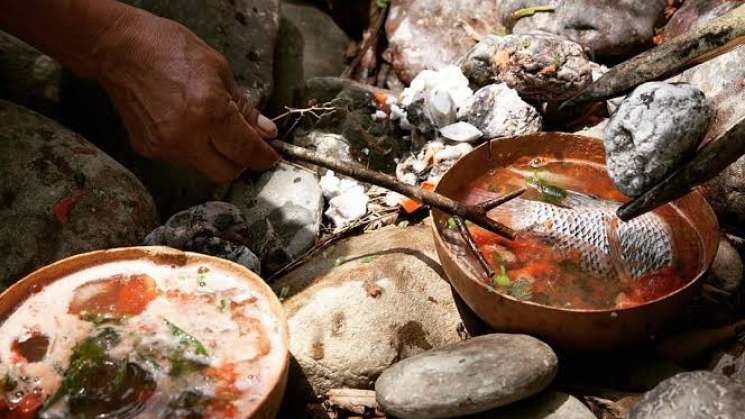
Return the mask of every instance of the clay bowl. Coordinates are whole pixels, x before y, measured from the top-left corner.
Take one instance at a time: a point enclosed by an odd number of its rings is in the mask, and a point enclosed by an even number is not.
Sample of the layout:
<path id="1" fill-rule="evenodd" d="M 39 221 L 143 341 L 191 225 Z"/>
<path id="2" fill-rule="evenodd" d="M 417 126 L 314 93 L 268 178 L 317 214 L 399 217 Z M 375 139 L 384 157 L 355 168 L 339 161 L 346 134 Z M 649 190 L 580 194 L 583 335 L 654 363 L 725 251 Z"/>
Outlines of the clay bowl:
<path id="1" fill-rule="evenodd" d="M 568 351 L 611 351 L 648 342 L 659 334 L 689 302 L 696 292 L 716 253 L 719 237 L 717 220 L 711 208 L 699 192 L 694 191 L 672 204 L 692 222 L 701 242 L 700 271 L 691 282 L 671 294 L 639 306 L 623 309 L 590 310 L 558 308 L 520 300 L 490 290 L 479 277 L 482 273 L 474 269 L 475 263 L 464 261 L 464 256 L 455 253 L 456 247 L 446 241 L 437 226 L 447 225 L 447 215 L 437 209 L 432 212 L 436 248 L 443 268 L 452 285 L 468 306 L 483 320 L 497 331 L 529 334 L 543 339 L 558 348 Z M 559 133 L 540 133 L 506 138 L 486 143 L 462 158 L 445 174 L 435 191 L 454 198 L 471 181 L 493 168 L 506 166 L 522 157 L 539 157 L 580 160 L 595 164 L 606 164 L 602 142 L 595 138 Z"/>
<path id="2" fill-rule="evenodd" d="M 160 265 L 185 266 L 193 264 L 210 267 L 217 271 L 226 272 L 251 284 L 252 289 L 260 293 L 270 308 L 272 318 L 277 322 L 282 338 L 282 348 L 276 348 L 284 353 L 281 366 L 275 370 L 275 376 L 267 378 L 269 390 L 264 395 L 250 419 L 270 419 L 277 415 L 285 390 L 289 366 L 289 339 L 287 321 L 281 304 L 274 293 L 260 277 L 242 266 L 225 260 L 200 254 L 180 251 L 165 247 L 131 247 L 96 251 L 67 258 L 42 268 L 25 277 L 0 294 L 0 324 L 14 311 L 14 309 L 29 297 L 60 278 L 93 266 L 110 262 L 147 261 Z"/>

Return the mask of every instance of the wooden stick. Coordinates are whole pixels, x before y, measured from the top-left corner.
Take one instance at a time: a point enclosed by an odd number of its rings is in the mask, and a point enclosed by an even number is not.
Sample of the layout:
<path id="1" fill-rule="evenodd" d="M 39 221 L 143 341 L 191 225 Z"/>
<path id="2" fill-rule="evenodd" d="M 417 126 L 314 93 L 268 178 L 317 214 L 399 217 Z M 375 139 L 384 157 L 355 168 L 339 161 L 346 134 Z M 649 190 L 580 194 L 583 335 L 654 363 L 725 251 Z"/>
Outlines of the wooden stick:
<path id="1" fill-rule="evenodd" d="M 494 272 L 491 268 L 478 248 L 473 238 L 464 221 L 461 217 L 455 216 L 453 217 L 460 234 L 467 245 L 467 248 L 471 251 L 486 274 L 486 278 L 491 278 L 494 276 Z"/>
<path id="2" fill-rule="evenodd" d="M 438 209 L 454 216 L 458 216 L 494 233 L 509 239 L 515 239 L 515 232 L 510 228 L 487 217 L 485 210 L 476 205 L 465 205 L 435 192 L 426 191 L 415 186 L 404 184 L 392 176 L 373 171 L 359 164 L 340 161 L 326 157 L 304 148 L 295 146 L 279 140 L 275 140 L 270 143 L 278 152 L 293 159 L 311 163 L 350 177 L 362 182 L 379 186 L 425 203 L 431 207 Z"/>
<path id="3" fill-rule="evenodd" d="M 479 209 L 485 213 L 499 206 L 520 196 L 526 192 L 528 188 L 521 188 L 514 191 L 503 195 L 499 197 L 481 202 L 476 205 Z"/>

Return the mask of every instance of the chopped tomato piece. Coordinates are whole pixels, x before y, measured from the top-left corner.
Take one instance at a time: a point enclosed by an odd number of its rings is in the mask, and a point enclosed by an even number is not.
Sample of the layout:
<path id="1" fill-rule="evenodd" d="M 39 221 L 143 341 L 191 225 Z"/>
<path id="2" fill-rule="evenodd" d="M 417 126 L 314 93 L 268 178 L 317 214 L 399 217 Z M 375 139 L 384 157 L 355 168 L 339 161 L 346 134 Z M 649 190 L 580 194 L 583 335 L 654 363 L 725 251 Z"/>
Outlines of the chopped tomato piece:
<path id="1" fill-rule="evenodd" d="M 42 407 L 42 396 L 38 393 L 29 393 L 22 398 L 17 404 L 10 406 L 8 404 L 5 400 L 0 399 L 0 417 L 7 419 L 32 419 L 36 417 L 36 413 Z"/>
<path id="2" fill-rule="evenodd" d="M 646 275 L 636 280 L 633 284 L 628 296 L 629 301 L 639 304 L 657 299 L 671 293 L 685 285 L 685 281 L 678 275 L 673 267 L 667 267 L 657 271 Z"/>
<path id="3" fill-rule="evenodd" d="M 420 201 L 409 198 L 405 198 L 407 199 L 402 200 L 401 205 L 406 212 L 410 214 L 420 209 L 423 205 Z M 434 190 L 435 184 L 431 182 L 425 181 L 420 186 L 421 190 L 430 191 Z"/>
<path id="4" fill-rule="evenodd" d="M 80 314 L 84 313 L 98 315 L 129 316 L 141 313 L 153 299 L 157 297 L 157 289 L 154 280 L 146 274 L 128 276 L 118 275 L 110 278 L 92 282 L 82 285 L 76 289 L 68 310 L 72 314 Z"/>

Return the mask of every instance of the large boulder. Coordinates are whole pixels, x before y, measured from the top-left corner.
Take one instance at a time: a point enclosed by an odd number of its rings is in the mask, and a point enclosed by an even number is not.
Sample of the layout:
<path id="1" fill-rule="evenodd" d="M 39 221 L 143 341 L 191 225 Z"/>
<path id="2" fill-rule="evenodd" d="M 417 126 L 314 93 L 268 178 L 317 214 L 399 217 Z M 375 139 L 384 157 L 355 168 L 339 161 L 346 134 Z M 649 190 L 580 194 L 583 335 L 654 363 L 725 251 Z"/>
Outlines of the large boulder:
<path id="1" fill-rule="evenodd" d="M 0 31 L 0 98 L 22 105 L 55 119 L 59 116 L 60 97 L 59 92 L 62 70 L 61 65 L 53 59 L 18 39 L 10 35 Z"/>
<path id="2" fill-rule="evenodd" d="M 393 0 L 386 25 L 389 46 L 384 55 L 385 59 L 390 62 L 401 81 L 408 83 L 419 73 L 426 69 L 438 69 L 454 63 L 481 39 L 489 34 L 502 32 L 498 14 L 498 0 L 468 0 L 458 1 L 436 0 Z"/>
<path id="3" fill-rule="evenodd" d="M 281 6 L 281 15 L 295 25 L 302 35 L 304 44 L 303 55 L 303 70 L 306 78 L 332 76 L 339 76 L 344 70 L 346 65 L 345 61 L 346 51 L 350 43 L 350 39 L 331 17 L 316 7 L 291 1 L 284 1 Z"/>
<path id="4" fill-rule="evenodd" d="M 83 138 L 41 115 L 8 102 L 0 101 L 0 221 L 0 287 L 5 287 L 37 268 L 65 257 L 86 251 L 139 244 L 146 234 L 158 224 L 158 218 L 152 199 L 135 176 Z"/>
<path id="5" fill-rule="evenodd" d="M 430 228 L 427 224 L 405 228 L 391 227 L 343 241 L 317 255 L 301 267 L 278 280 L 273 287 L 278 294 L 287 297 L 284 303 L 290 330 L 290 350 L 296 362 L 292 369 L 286 404 L 298 407 L 333 388 L 372 388 L 375 379 L 388 367 L 400 360 L 427 350 L 460 341 L 464 336 L 463 325 L 450 287 L 438 262 Z"/>
<path id="6" fill-rule="evenodd" d="M 272 72 L 275 46 L 279 25 L 279 0 L 244 0 L 222 1 L 184 0 L 124 0 L 124 2 L 163 17 L 182 23 L 211 46 L 223 54 L 228 59 L 237 82 L 241 85 L 250 89 L 256 96 L 256 101 L 267 98 L 272 92 Z"/>
<path id="7" fill-rule="evenodd" d="M 505 26 L 512 29 L 515 34 L 538 32 L 547 32 L 562 36 L 588 47 L 596 54 L 604 56 L 630 55 L 649 43 L 654 35 L 654 30 L 667 4 L 666 0 L 575 0 L 571 1 L 553 0 L 503 0 L 499 6 L 499 13 Z M 523 9 L 544 6 L 554 7 L 553 12 L 539 12 L 517 19 L 514 13 Z"/>

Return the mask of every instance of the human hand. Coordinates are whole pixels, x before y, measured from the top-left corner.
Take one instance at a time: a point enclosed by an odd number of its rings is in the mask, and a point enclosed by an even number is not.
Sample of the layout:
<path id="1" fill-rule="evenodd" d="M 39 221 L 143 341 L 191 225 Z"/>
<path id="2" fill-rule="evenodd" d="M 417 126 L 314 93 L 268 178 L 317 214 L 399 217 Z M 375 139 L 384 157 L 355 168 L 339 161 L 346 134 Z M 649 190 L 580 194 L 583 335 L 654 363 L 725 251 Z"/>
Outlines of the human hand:
<path id="1" fill-rule="evenodd" d="M 235 179 L 245 169 L 260 171 L 270 169 L 280 157 L 266 141 L 276 137 L 277 129 L 273 122 L 258 112 L 249 104 L 244 91 L 236 84 L 226 59 L 182 25 L 138 10 L 135 15 L 121 19 L 102 35 L 95 54 L 99 59 L 97 78 L 110 95 L 128 130 L 131 143 L 135 151 L 147 157 L 163 160 L 198 170 L 216 182 L 223 183 Z"/>

